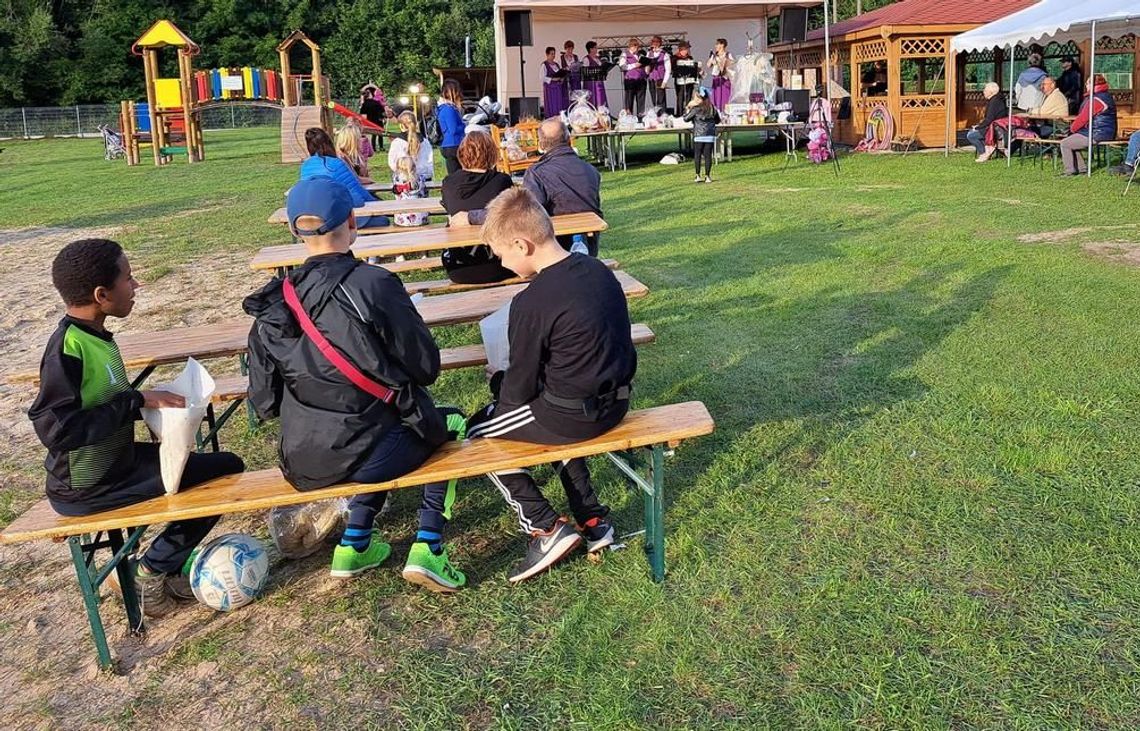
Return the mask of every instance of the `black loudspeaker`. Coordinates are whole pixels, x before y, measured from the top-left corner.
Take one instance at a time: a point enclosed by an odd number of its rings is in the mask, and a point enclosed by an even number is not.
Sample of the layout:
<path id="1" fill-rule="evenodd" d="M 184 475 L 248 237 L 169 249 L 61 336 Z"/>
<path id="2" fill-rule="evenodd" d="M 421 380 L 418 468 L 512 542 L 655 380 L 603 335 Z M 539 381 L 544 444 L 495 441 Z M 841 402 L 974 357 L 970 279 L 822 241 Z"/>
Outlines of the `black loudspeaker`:
<path id="1" fill-rule="evenodd" d="M 504 11 L 504 18 L 506 42 L 507 47 L 526 46 L 533 46 L 530 11 Z M 806 10 L 805 12 L 805 24 L 806 22 Z"/>
<path id="2" fill-rule="evenodd" d="M 781 9 L 779 25 L 780 42 L 802 42 L 807 39 L 808 13 L 808 8 L 789 7 Z"/>
<path id="3" fill-rule="evenodd" d="M 792 112 L 798 120 L 806 120 L 809 114 L 811 101 L 809 90 L 779 89 L 776 95 L 777 99 L 777 103 L 790 103 L 792 106 Z"/>
<path id="4" fill-rule="evenodd" d="M 540 105 L 537 97 L 514 97 L 509 99 L 509 111 L 511 123 L 514 124 L 525 118 L 541 119 Z"/>

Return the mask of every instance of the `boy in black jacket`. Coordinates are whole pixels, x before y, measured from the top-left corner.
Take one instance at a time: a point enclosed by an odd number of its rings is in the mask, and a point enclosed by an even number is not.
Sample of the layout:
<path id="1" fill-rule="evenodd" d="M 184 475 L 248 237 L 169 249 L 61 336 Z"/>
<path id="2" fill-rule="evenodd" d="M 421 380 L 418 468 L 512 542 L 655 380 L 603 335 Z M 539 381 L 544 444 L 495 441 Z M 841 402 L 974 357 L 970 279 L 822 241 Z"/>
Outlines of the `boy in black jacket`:
<path id="1" fill-rule="evenodd" d="M 257 319 L 249 335 L 249 400 L 261 418 L 281 417 L 279 456 L 284 475 L 297 490 L 312 490 L 344 482 L 375 483 L 388 481 L 418 468 L 448 437 L 448 423 L 464 424 L 460 414 L 445 415 L 435 407 L 426 389 L 440 374 L 440 354 L 432 336 L 396 275 L 356 260 L 350 251 L 356 232 L 352 198 L 346 188 L 329 178 L 315 178 L 295 183 L 287 198 L 290 229 L 303 239 L 310 257 L 284 279 L 276 279 L 244 301 L 245 312 Z M 404 578 L 434 591 L 454 592 L 465 584 L 465 577 L 451 565 L 441 539 L 454 497 L 454 484 L 435 483 L 424 487 L 419 528 L 403 572 Z M 388 494 L 382 491 L 357 495 L 351 502 L 347 527 L 334 553 L 330 575 L 347 578 L 380 565 L 392 551 L 372 525 Z M 323 349 L 302 326 L 302 315 L 333 350 Z M 289 287 L 296 297 L 296 310 L 285 300 Z"/>
<path id="2" fill-rule="evenodd" d="M 164 495 L 157 444 L 134 442 L 134 422 L 140 418 L 139 408 L 184 407 L 182 396 L 162 391 L 140 391 L 132 388 L 112 333 L 105 328 L 106 317 L 126 317 L 133 308 L 135 290 L 140 286 L 120 245 L 105 239 L 86 239 L 70 243 L 59 252 L 52 265 L 52 281 L 67 306 L 67 313 L 47 343 L 40 367 L 40 391 L 28 414 L 42 443 L 47 447 L 47 496 L 54 510 L 61 515 L 81 516 L 128 505 Z M 135 567 L 135 587 L 145 616 L 163 617 L 176 607 L 176 600 L 194 600 L 187 578 L 181 575 L 181 566 L 218 520 L 216 516 L 173 522 L 155 538 Z M 181 478 L 180 489 L 245 470 L 243 462 L 235 454 L 221 453 L 190 453 Z"/>
<path id="3" fill-rule="evenodd" d="M 598 436 L 617 425 L 627 413 L 636 362 L 625 295 L 613 274 L 599 259 L 565 251 L 555 238 L 551 220 L 534 196 L 523 188 L 502 192 L 490 205 L 481 237 L 508 268 L 532 282 L 512 300 L 508 328 L 510 367 L 492 375 L 491 388 L 496 400 L 468 421 L 469 437 L 496 437 L 543 444 L 570 444 Z M 510 575 L 510 581 L 519 582 L 545 570 L 575 550 L 584 536 L 592 553 L 613 543 L 613 529 L 607 520 L 609 510 L 597 500 L 584 458 L 564 461 L 558 470 L 581 535 L 553 510 L 528 473 L 520 469 L 488 475 L 517 514 L 523 531 L 532 536 L 526 556 Z"/>

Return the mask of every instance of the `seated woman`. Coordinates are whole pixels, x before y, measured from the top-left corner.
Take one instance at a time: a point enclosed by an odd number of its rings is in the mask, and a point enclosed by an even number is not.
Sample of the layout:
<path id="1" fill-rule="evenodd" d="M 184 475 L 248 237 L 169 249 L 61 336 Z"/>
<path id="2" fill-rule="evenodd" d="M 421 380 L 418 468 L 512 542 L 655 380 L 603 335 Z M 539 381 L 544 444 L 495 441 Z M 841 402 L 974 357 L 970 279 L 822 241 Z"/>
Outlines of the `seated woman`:
<path id="1" fill-rule="evenodd" d="M 481 131 L 471 131 L 460 143 L 457 154 L 461 169 L 447 176 L 442 185 L 442 203 L 452 225 L 482 225 L 485 215 L 485 208 L 499 193 L 512 188 L 511 177 L 495 169 L 499 156 L 498 148 L 489 135 Z M 495 282 L 514 277 L 514 273 L 503 267 L 500 260 L 492 254 L 488 246 L 478 245 L 473 247 L 454 248 L 443 251 L 442 261 L 450 279 L 454 282 L 464 284 L 478 284 Z"/>
<path id="2" fill-rule="evenodd" d="M 354 172 L 338 156 L 331 140 L 328 135 L 322 128 L 314 127 L 305 131 L 306 147 L 310 156 L 301 163 L 299 180 L 303 181 L 318 177 L 325 177 L 333 179 L 347 189 L 353 200 L 354 207 L 360 207 L 375 199 L 362 185 Z M 373 215 L 357 218 L 357 228 L 378 228 L 387 226 L 391 223 L 386 216 Z"/>
<path id="3" fill-rule="evenodd" d="M 1109 86 L 1104 76 L 1097 74 L 1086 83 L 1086 95 L 1079 112 L 1070 127 L 1070 135 L 1064 138 L 1060 144 L 1062 158 L 1066 175 L 1079 175 L 1087 172 L 1087 164 L 1081 153 L 1089 149 L 1089 135 L 1091 129 L 1092 139 L 1095 143 L 1111 141 L 1116 138 L 1118 125 L 1116 104 L 1109 91 Z"/>
<path id="4" fill-rule="evenodd" d="M 996 150 L 996 146 L 992 144 L 987 145 L 985 142 L 991 126 L 996 120 L 1004 118 L 1008 119 L 1009 111 L 1005 98 L 1000 94 L 1000 86 L 994 82 L 988 82 L 983 89 L 983 95 L 987 101 L 985 116 L 981 122 L 968 131 L 966 137 L 974 146 L 978 155 L 975 161 L 980 163 L 988 161 Z"/>
<path id="5" fill-rule="evenodd" d="M 352 198 L 345 188 L 326 176 L 299 181 L 289 192 L 286 206 L 290 229 L 303 240 L 308 256 L 304 264 L 245 299 L 242 309 L 256 320 L 249 334 L 249 402 L 262 419 L 280 418 L 279 458 L 284 476 L 297 490 L 310 491 L 345 482 L 373 484 L 394 479 L 420 467 L 439 446 L 463 429 L 463 416 L 436 408 L 427 389 L 438 378 L 441 360 L 437 344 L 398 278 L 386 270 L 357 261 L 349 250 L 356 236 Z M 454 498 L 455 483 L 432 483 L 423 488 L 418 530 L 403 571 L 403 578 L 435 591 L 454 592 L 466 583 L 464 577 L 449 561 L 441 540 Z M 332 559 L 331 576 L 348 578 L 380 565 L 392 551 L 373 524 L 388 495 L 385 491 L 361 493 L 352 499 L 346 528 Z"/>
<path id="6" fill-rule="evenodd" d="M 399 159 L 407 155 L 415 161 L 416 168 L 423 181 L 429 181 L 433 179 L 434 171 L 434 161 L 431 145 L 418 130 L 419 125 L 416 117 L 413 112 L 405 110 L 396 118 L 402 132 L 391 142 L 389 149 L 388 162 L 391 173 L 395 176 Z"/>
<path id="7" fill-rule="evenodd" d="M 368 184 L 372 182 L 369 176 L 368 164 L 360 148 L 360 132 L 351 126 L 346 125 L 337 132 L 335 140 L 335 148 L 338 156 L 345 164 L 349 166 L 362 184 Z"/>

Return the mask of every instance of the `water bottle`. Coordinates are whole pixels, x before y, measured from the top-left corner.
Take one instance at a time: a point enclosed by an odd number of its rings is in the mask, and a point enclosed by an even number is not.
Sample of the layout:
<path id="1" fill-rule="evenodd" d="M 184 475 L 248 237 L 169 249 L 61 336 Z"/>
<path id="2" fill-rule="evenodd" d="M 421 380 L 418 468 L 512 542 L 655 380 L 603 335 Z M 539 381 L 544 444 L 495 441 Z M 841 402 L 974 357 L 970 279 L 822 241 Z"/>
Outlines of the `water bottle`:
<path id="1" fill-rule="evenodd" d="M 572 241 L 572 245 L 570 249 L 571 253 L 583 254 L 588 255 L 589 253 L 584 234 L 574 234 Z"/>

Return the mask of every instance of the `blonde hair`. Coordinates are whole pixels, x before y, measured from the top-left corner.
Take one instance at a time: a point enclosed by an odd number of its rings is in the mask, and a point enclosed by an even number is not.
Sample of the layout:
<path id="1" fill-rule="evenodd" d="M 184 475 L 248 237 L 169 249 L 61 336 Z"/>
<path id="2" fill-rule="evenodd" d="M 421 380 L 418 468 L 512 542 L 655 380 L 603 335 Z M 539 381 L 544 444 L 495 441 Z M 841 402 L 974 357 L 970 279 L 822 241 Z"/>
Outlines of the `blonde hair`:
<path id="1" fill-rule="evenodd" d="M 408 182 L 419 184 L 415 159 L 410 156 L 406 155 L 399 158 L 396 163 L 396 174 L 402 174 L 406 177 Z"/>
<path id="2" fill-rule="evenodd" d="M 498 242 L 505 243 L 516 238 L 524 238 L 537 244 L 555 240 L 555 234 L 553 224 L 548 214 L 531 192 L 521 187 L 509 189 L 499 194 L 486 206 L 486 218 L 481 230 L 481 238 L 484 243 L 491 244 Z"/>
<path id="3" fill-rule="evenodd" d="M 356 168 L 362 166 L 364 161 L 360 151 L 360 133 L 350 125 L 346 125 L 336 133 L 335 144 L 337 155 L 351 167 Z"/>
<path id="4" fill-rule="evenodd" d="M 397 117 L 397 121 L 402 131 L 406 133 L 409 154 L 414 159 L 418 159 L 421 145 L 417 128 L 418 127 L 416 115 L 411 110 L 405 110 Z"/>

